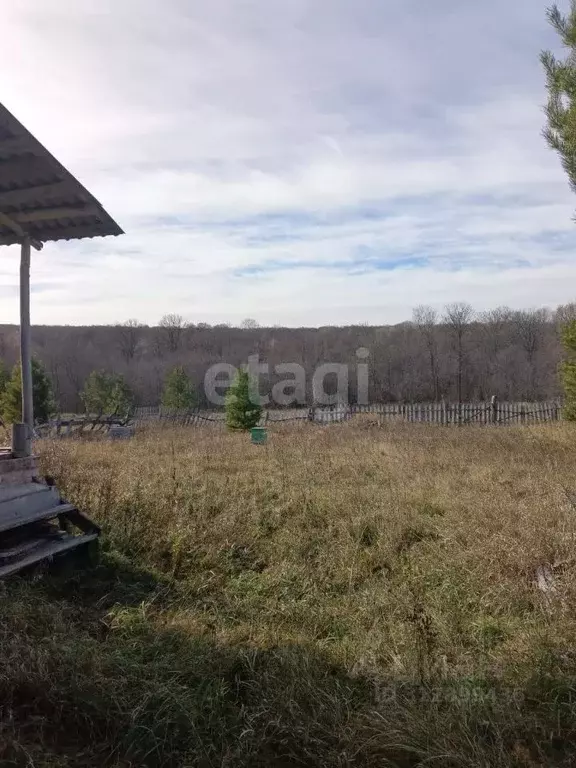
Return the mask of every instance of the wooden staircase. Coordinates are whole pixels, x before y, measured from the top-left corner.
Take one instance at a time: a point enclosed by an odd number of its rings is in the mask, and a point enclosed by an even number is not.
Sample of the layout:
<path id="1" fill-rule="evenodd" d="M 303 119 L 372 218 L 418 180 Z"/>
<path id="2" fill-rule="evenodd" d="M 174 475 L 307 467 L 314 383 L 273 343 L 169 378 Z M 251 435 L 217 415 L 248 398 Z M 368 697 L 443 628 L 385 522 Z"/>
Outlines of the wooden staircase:
<path id="1" fill-rule="evenodd" d="M 98 538 L 100 529 L 80 512 L 74 505 L 65 502 L 54 485 L 36 475 L 37 463 L 35 457 L 19 459 L 14 457 L 9 451 L 0 451 L 0 578 L 8 576 L 32 565 L 86 545 Z"/>

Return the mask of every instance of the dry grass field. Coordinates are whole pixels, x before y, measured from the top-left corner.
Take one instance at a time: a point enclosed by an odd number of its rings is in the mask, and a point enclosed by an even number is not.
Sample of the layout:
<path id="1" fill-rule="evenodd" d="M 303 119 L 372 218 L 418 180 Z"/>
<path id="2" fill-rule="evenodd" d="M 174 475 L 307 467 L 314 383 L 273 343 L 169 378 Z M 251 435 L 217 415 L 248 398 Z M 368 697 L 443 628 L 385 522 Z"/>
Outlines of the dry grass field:
<path id="1" fill-rule="evenodd" d="M 573 766 L 576 760 L 576 428 L 568 424 L 515 428 L 457 428 L 395 424 L 379 428 L 360 418 L 352 423 L 325 427 L 304 426 L 271 428 L 268 446 L 251 446 L 248 436 L 200 429 L 152 430 L 126 442 L 51 442 L 40 446 L 45 471 L 53 475 L 66 496 L 102 525 L 105 533 L 100 564 L 88 571 L 66 563 L 48 572 L 7 582 L 0 593 L 0 765 L 45 768 L 80 766 L 289 767 L 295 766 L 504 767 Z"/>

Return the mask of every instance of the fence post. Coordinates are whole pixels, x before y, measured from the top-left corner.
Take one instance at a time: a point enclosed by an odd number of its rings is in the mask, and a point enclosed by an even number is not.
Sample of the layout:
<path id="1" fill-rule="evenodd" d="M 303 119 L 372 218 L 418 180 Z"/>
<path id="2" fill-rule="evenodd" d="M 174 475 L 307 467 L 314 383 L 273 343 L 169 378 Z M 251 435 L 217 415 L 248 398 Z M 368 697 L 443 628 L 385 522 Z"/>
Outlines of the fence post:
<path id="1" fill-rule="evenodd" d="M 491 399 L 491 420 L 493 424 L 498 424 L 498 400 L 495 394 Z"/>

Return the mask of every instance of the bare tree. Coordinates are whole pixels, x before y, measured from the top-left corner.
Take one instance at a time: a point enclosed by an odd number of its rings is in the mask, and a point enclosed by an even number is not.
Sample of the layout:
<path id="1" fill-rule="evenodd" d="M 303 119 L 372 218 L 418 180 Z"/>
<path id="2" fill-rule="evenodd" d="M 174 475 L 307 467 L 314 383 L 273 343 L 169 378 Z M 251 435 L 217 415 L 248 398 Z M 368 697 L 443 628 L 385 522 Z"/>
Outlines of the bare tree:
<path id="1" fill-rule="evenodd" d="M 186 326 L 185 322 L 182 316 L 178 314 L 167 314 L 162 317 L 159 323 L 159 327 L 161 330 L 161 337 L 169 351 L 173 353 L 177 352 L 180 347 L 183 331 Z"/>
<path id="2" fill-rule="evenodd" d="M 72 394 L 71 401 L 73 404 L 73 410 L 76 411 L 81 408 L 80 393 L 82 388 L 83 380 L 79 368 L 79 362 L 76 356 L 72 354 L 65 356 L 63 362 L 64 370 L 72 389 L 71 396 Z"/>
<path id="3" fill-rule="evenodd" d="M 543 338 L 543 334 L 544 328 L 548 321 L 547 310 L 522 310 L 514 313 L 514 319 L 520 343 L 526 354 L 528 361 L 532 363 Z"/>
<path id="4" fill-rule="evenodd" d="M 457 391 L 458 403 L 462 402 L 464 363 L 465 365 L 465 349 L 464 340 L 474 316 L 474 311 L 470 304 L 462 302 L 458 302 L 446 305 L 443 319 L 451 333 L 457 357 Z"/>
<path id="5" fill-rule="evenodd" d="M 507 391 L 505 350 L 510 346 L 513 311 L 509 307 L 503 306 L 479 314 L 477 357 L 478 377 L 481 382 L 481 396 L 492 395 L 499 391 L 501 397 Z"/>
<path id="6" fill-rule="evenodd" d="M 525 354 L 528 365 L 528 390 L 527 395 L 531 398 L 535 396 L 536 384 L 536 369 L 537 363 L 536 358 L 545 338 L 545 330 L 550 321 L 547 310 L 540 309 L 538 310 L 523 310 L 515 312 L 513 318 L 516 332 L 519 344 Z"/>
<path id="7" fill-rule="evenodd" d="M 454 401 L 480 399 L 495 395 L 503 400 L 550 399 L 559 396 L 558 365 L 563 356 L 556 323 L 576 316 L 576 304 L 562 307 L 549 317 L 543 311 L 521 311 L 499 308 L 475 317 L 469 305 L 451 305 L 437 315 L 429 307 L 416 307 L 412 322 L 389 326 L 357 326 L 289 329 L 285 328 L 244 330 L 238 327 L 211 327 L 198 322 L 192 330 L 179 316 L 167 316 L 159 327 L 138 326 L 135 320 L 113 327 L 37 327 L 33 335 L 33 352 L 49 371 L 62 412 L 75 412 L 80 406 L 78 394 L 92 370 L 104 370 L 123 374 L 135 393 L 137 401 L 147 404 L 158 403 L 165 372 L 178 365 L 186 365 L 197 391 L 201 392 L 206 370 L 215 363 L 225 361 L 239 367 L 256 351 L 274 368 L 279 362 L 298 362 L 304 367 L 309 384 L 319 363 L 328 361 L 355 364 L 357 351 L 361 346 L 369 349 L 370 394 L 375 401 L 424 401 L 444 394 Z M 18 360 L 18 327 L 0 324 L 0 357 L 9 370 Z M 356 376 L 350 376 L 350 395 L 355 396 Z"/>
<path id="8" fill-rule="evenodd" d="M 419 305 L 413 311 L 413 322 L 419 330 L 425 342 L 429 359 L 430 371 L 430 379 L 434 398 L 437 402 L 440 398 L 439 387 L 439 381 L 437 357 L 438 357 L 437 349 L 436 328 L 438 317 L 436 310 L 429 306 L 423 305 Z"/>
<path id="9" fill-rule="evenodd" d="M 567 304 L 558 306 L 555 314 L 555 318 L 557 323 L 559 327 L 561 327 L 572 321 L 576 319 L 576 303 L 571 303 Z"/>
<path id="10" fill-rule="evenodd" d="M 258 322 L 255 319 L 251 318 L 245 318 L 241 323 L 241 328 L 246 329 L 256 329 L 260 327 Z"/>
<path id="11" fill-rule="evenodd" d="M 128 363 L 135 357 L 142 334 L 142 330 L 145 326 L 135 319 L 130 319 L 122 323 L 117 325 L 118 339 L 118 347 L 123 358 Z"/>
<path id="12" fill-rule="evenodd" d="M 491 342 L 495 347 L 496 351 L 499 350 L 504 340 L 505 333 L 513 318 L 514 312 L 508 307 L 503 306 L 481 313 L 478 318 Z"/>

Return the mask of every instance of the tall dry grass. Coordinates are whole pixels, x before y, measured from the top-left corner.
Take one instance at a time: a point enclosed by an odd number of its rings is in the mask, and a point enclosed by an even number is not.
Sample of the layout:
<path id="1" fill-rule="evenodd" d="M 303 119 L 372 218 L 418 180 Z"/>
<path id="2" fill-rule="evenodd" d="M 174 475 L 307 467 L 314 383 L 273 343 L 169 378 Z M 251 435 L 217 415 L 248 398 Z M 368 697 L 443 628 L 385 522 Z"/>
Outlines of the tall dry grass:
<path id="1" fill-rule="evenodd" d="M 396 424 L 377 429 L 367 420 L 323 428 L 309 425 L 271 429 L 268 446 L 253 446 L 246 435 L 195 429 L 152 430 L 124 443 L 54 442 L 41 446 L 42 461 L 67 497 L 102 525 L 106 534 L 104 560 L 97 569 L 11 582 L 2 601 L 0 691 L 5 764 L 45 766 L 107 765 L 192 766 L 573 766 L 574 688 L 576 677 L 576 573 L 574 547 L 576 528 L 576 433 L 571 425 L 501 429 L 468 427 L 459 429 Z M 541 567 L 555 579 L 546 593 L 534 584 Z"/>

